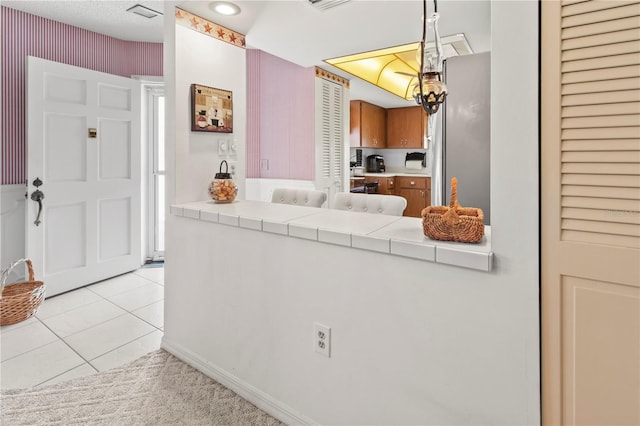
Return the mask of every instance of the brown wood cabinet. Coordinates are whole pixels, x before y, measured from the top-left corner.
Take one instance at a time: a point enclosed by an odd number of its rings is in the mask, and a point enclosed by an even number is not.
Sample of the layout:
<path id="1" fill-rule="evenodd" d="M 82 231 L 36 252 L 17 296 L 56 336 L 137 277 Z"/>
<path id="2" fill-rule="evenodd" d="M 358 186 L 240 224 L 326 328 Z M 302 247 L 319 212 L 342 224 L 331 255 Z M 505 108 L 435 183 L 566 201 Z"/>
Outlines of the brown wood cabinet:
<path id="1" fill-rule="evenodd" d="M 365 179 L 364 177 L 351 177 L 350 180 L 350 190 L 356 187 L 364 185 Z"/>
<path id="2" fill-rule="evenodd" d="M 392 108 L 387 110 L 387 135 L 386 140 L 387 144 L 387 148 L 415 148 L 420 149 L 424 148 L 424 140 L 426 136 L 427 128 L 427 114 L 420 105 L 414 107 Z"/>
<path id="3" fill-rule="evenodd" d="M 365 182 L 368 183 L 378 182 L 378 193 L 385 195 L 395 195 L 395 177 L 387 177 L 369 176 L 365 176 Z"/>
<path id="4" fill-rule="evenodd" d="M 386 110 L 383 108 L 364 101 L 356 100 L 350 101 L 350 143 L 351 147 L 386 148 Z"/>
<path id="5" fill-rule="evenodd" d="M 431 195 L 431 181 L 430 177 L 419 177 L 397 176 L 395 178 L 396 194 L 407 199 L 407 206 L 403 215 L 413 217 L 421 217 L 421 210 L 430 205 Z"/>

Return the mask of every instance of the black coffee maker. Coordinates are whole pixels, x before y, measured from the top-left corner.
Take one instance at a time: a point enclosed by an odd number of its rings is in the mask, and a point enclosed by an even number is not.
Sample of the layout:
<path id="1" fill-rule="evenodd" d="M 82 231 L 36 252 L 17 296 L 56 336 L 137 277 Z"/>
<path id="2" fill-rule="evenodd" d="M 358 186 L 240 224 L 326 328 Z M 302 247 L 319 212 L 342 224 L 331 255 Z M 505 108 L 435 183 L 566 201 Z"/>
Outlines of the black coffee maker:
<path id="1" fill-rule="evenodd" d="M 383 157 L 380 155 L 368 155 L 367 158 L 367 172 L 372 173 L 381 173 L 385 172 L 385 166 Z"/>

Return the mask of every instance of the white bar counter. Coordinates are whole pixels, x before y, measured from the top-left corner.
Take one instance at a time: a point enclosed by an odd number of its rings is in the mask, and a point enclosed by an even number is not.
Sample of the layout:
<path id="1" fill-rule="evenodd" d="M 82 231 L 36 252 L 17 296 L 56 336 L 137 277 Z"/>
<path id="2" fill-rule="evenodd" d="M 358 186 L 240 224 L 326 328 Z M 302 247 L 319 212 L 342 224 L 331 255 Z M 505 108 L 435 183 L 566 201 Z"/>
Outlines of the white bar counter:
<path id="1" fill-rule="evenodd" d="M 485 227 L 485 235 L 480 243 L 472 244 L 432 240 L 424 236 L 421 218 L 415 218 L 363 213 L 329 209 L 280 204 L 258 201 L 238 200 L 231 203 L 221 204 L 210 201 L 203 201 L 171 206 L 170 211 L 172 215 L 231 226 L 338 245 L 420 260 L 490 272 L 493 264 L 493 254 L 491 250 L 491 230 L 489 226 Z"/>

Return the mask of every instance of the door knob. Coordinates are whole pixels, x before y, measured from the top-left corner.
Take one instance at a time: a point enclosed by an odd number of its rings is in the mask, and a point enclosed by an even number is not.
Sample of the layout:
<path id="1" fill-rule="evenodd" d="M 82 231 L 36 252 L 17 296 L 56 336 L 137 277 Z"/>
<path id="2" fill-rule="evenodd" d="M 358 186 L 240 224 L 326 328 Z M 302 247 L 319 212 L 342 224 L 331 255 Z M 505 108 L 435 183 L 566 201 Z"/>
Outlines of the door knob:
<path id="1" fill-rule="evenodd" d="M 38 211 L 36 219 L 34 223 L 37 227 L 41 223 L 40 218 L 42 210 L 42 201 L 44 198 L 44 194 L 41 190 L 37 189 L 42 185 L 42 181 L 38 178 L 33 181 L 33 185 L 36 186 L 36 190 L 31 194 L 31 200 L 32 200 L 38 203 Z"/>

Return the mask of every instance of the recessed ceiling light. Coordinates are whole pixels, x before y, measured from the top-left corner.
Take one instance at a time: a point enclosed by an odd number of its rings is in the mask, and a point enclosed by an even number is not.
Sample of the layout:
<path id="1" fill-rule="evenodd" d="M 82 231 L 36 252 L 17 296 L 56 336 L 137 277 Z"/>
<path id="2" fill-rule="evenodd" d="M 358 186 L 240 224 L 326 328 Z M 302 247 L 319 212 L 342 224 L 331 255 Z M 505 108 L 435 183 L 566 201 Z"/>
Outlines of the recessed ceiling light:
<path id="1" fill-rule="evenodd" d="M 163 14 L 161 13 L 146 7 L 139 4 L 137 4 L 126 10 L 129 12 L 137 14 L 146 18 L 152 18 Z"/>
<path id="2" fill-rule="evenodd" d="M 220 14 L 229 16 L 231 15 L 235 15 L 239 14 L 241 10 L 240 7 L 233 3 L 228 2 L 224 1 L 217 1 L 209 4 L 209 8 L 215 12 Z"/>

